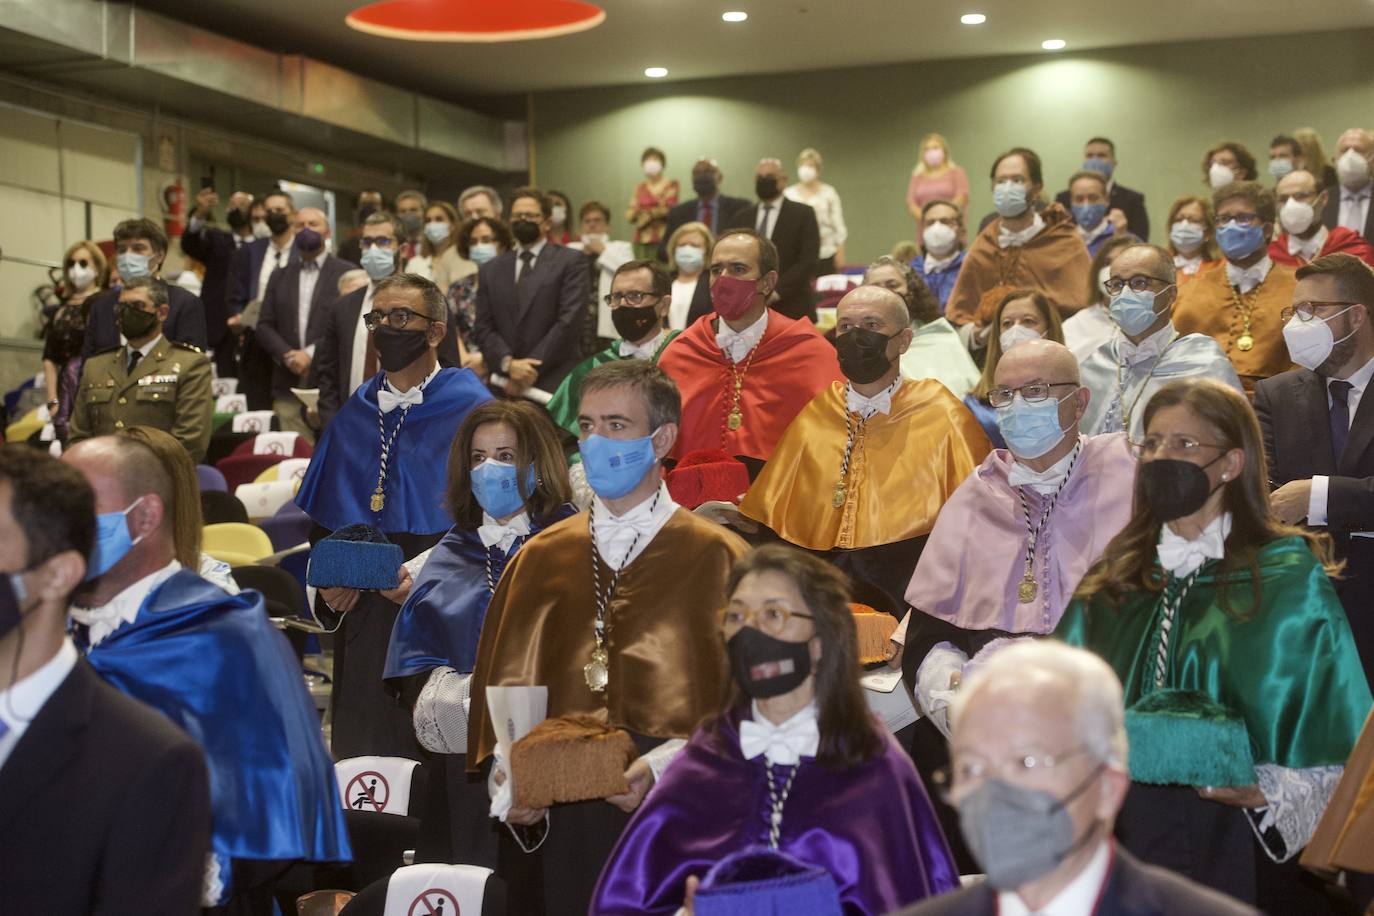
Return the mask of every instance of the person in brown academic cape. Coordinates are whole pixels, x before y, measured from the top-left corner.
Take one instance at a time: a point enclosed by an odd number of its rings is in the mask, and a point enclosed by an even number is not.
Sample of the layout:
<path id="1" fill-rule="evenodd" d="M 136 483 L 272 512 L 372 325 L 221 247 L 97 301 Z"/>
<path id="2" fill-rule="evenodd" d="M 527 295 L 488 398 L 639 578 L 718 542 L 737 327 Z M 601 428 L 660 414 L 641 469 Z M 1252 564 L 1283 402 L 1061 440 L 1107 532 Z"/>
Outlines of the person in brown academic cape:
<path id="1" fill-rule="evenodd" d="M 599 365 L 584 377 L 578 418 L 583 464 L 595 496 L 590 510 L 551 526 L 527 543 L 501 576 L 483 625 L 472 682 L 468 766 L 479 767 L 493 754 L 495 738 L 486 703 L 487 686 L 547 686 L 547 716 L 591 715 L 630 733 L 643 754 L 625 774 L 631 791 L 613 798 L 560 805 L 555 813 L 511 807 L 506 813 L 498 868 L 509 884 L 513 914 L 586 914 L 596 879 L 618 836 L 668 758 L 703 718 L 722 708 L 728 665 L 718 626 L 729 569 L 748 548 L 738 536 L 675 505 L 663 483 L 660 464 L 677 439 L 681 408 L 677 387 L 658 367 L 638 359 Z"/>
<path id="2" fill-rule="evenodd" d="M 1348 887 L 1358 912 L 1365 913 L 1374 897 L 1374 712 L 1367 719 L 1355 748 L 1346 762 L 1342 776 L 1311 839 L 1301 855 L 1301 865 L 1333 879 L 1335 872 L 1346 871 L 1344 884 Z"/>
<path id="3" fill-rule="evenodd" d="M 1255 382 L 1294 368 L 1282 335 L 1282 309 L 1292 304 L 1296 281 L 1294 269 L 1272 263 L 1268 251 L 1277 213 L 1274 193 L 1255 181 L 1238 181 L 1223 186 L 1213 194 L 1217 242 L 1226 259 L 1224 268 L 1200 273 L 1194 281 L 1180 288 L 1173 321 L 1179 334 L 1204 333 L 1216 339 L 1232 363 L 1248 395 L 1253 396 Z"/>
<path id="4" fill-rule="evenodd" d="M 772 309 L 778 281 L 778 252 L 771 241 L 750 229 L 729 230 L 716 242 L 710 256 L 712 312 L 695 321 L 664 350 L 658 363 L 682 390 L 682 427 L 672 457 L 680 458 L 698 450 L 722 450 L 743 460 L 753 476 L 770 455 L 790 422 L 819 391 L 842 377 L 833 348 L 808 320 L 793 320 Z"/>
<path id="5" fill-rule="evenodd" d="M 923 545 L 945 500 L 989 453 L 991 445 L 972 413 L 938 381 L 903 379 L 899 361 L 913 337 L 903 299 L 881 286 L 862 286 L 848 293 L 838 304 L 836 348 L 847 382 L 834 382 L 813 399 L 793 421 L 742 502 L 739 511 L 796 546 L 823 553 L 865 589 L 855 599 L 898 616 L 905 610 L 904 593 Z"/>
<path id="6" fill-rule="evenodd" d="M 1041 162 L 1037 154 L 1026 148 L 1015 148 L 999 156 L 992 168 L 993 202 L 999 215 L 982 230 L 970 247 L 945 310 L 945 317 L 957 326 L 972 322 L 980 328 L 987 324 L 1000 297 L 1011 289 L 1024 286 L 1041 290 L 1066 318 L 1083 306 L 1083 290 L 1087 288 L 1091 258 L 1074 221 L 1058 203 L 1037 212 L 1032 203 L 1042 190 Z"/>

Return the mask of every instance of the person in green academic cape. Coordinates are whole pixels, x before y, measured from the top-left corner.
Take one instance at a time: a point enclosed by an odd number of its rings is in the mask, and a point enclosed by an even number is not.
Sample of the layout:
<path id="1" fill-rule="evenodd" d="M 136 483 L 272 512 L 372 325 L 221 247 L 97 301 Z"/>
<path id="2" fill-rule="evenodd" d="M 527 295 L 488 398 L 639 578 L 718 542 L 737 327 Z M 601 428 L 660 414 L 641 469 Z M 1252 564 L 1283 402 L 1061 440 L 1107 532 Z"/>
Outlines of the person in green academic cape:
<path id="1" fill-rule="evenodd" d="M 1131 853 L 1274 913 L 1328 912 L 1320 884 L 1302 873 L 1295 858 L 1311 837 L 1372 705 L 1350 628 L 1329 577 L 1339 572 L 1328 537 L 1279 523 L 1270 508 L 1259 424 L 1244 394 L 1208 378 L 1169 382 L 1145 407 L 1143 439 L 1132 444 L 1139 458 L 1132 517 L 1084 578 L 1055 635 L 1099 654 L 1115 669 L 1125 689 L 1133 785 L 1118 823 L 1118 838 Z"/>

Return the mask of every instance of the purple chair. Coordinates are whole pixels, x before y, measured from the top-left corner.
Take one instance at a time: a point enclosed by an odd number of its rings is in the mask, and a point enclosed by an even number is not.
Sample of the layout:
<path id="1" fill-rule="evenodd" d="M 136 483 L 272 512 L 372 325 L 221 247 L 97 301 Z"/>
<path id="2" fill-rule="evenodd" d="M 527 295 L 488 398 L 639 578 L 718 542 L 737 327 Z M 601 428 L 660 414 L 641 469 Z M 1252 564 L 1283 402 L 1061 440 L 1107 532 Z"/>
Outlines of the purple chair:
<path id="1" fill-rule="evenodd" d="M 312 525 L 310 517 L 297 508 L 295 512 L 283 512 L 271 517 L 258 520 L 257 526 L 267 533 L 275 551 L 279 552 L 300 545 L 308 540 Z"/>
<path id="2" fill-rule="evenodd" d="M 200 492 L 211 491 L 227 492 L 228 488 L 225 477 L 217 468 L 207 465 L 196 465 L 196 472 Z"/>

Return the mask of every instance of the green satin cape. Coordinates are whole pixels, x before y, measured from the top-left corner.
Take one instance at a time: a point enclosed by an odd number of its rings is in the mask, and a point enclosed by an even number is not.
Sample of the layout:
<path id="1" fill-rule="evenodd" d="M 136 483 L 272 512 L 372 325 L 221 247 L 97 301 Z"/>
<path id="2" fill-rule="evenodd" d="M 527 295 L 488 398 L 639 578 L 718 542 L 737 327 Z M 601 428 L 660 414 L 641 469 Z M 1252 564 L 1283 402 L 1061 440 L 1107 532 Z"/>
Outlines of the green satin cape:
<path id="1" fill-rule="evenodd" d="M 1258 554 L 1262 601 L 1252 620 L 1240 622 L 1218 604 L 1220 560 L 1205 564 L 1177 613 L 1170 637 L 1170 664 L 1164 687 L 1202 692 L 1242 716 L 1253 746 L 1255 763 L 1270 763 L 1292 769 L 1344 764 L 1354 745 L 1372 701 L 1345 614 L 1324 570 L 1301 538 L 1287 536 L 1263 545 Z M 1127 709 L 1154 688 L 1156 637 L 1162 594 L 1133 591 L 1115 606 L 1103 595 L 1072 601 L 1054 633 L 1057 637 L 1095 652 L 1111 665 L 1123 682 Z M 1251 602 L 1249 571 L 1233 572 L 1227 589 L 1232 601 L 1243 609 Z"/>
<path id="2" fill-rule="evenodd" d="M 622 358 L 619 354 L 620 339 L 616 339 L 608 347 L 589 356 L 572 369 L 554 393 L 546 408 L 556 425 L 576 436 L 579 432 L 577 424 L 580 402 L 580 392 L 583 379 L 593 368 Z M 668 330 L 654 355 L 654 363 L 658 361 L 664 349 L 680 332 L 676 330 Z"/>

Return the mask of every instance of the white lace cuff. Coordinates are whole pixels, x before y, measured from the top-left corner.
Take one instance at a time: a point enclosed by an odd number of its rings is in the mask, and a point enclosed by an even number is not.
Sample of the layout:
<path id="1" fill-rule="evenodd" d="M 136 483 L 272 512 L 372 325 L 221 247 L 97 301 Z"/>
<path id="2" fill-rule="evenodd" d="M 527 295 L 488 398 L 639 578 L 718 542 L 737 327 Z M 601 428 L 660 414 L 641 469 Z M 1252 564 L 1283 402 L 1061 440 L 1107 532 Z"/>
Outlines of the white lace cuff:
<path id="1" fill-rule="evenodd" d="M 931 649 L 918 668 L 916 676 L 917 697 L 923 712 L 947 739 L 949 735 L 948 707 L 956 692 L 949 686 L 952 673 L 961 672 L 968 660 L 968 656 L 948 642 L 941 642 Z"/>
<path id="2" fill-rule="evenodd" d="M 1266 807 L 1248 812 L 1251 827 L 1265 852 L 1275 862 L 1285 862 L 1301 851 L 1311 839 L 1343 772 L 1343 765 L 1310 768 L 1292 769 L 1270 764 L 1260 764 L 1255 767 L 1259 787 L 1268 802 Z"/>
<path id="3" fill-rule="evenodd" d="M 686 744 L 685 739 L 669 739 L 645 753 L 643 757 L 651 769 L 656 786 L 666 770 Z"/>
<path id="4" fill-rule="evenodd" d="M 461 674 L 451 667 L 441 666 L 431 672 L 415 703 L 412 719 L 417 739 L 421 746 L 434 753 L 451 754 L 464 754 L 467 750 L 468 720 L 470 705 L 471 674 Z"/>
<path id="5" fill-rule="evenodd" d="M 228 860 L 222 862 L 215 852 L 211 851 L 207 855 L 202 890 L 202 906 L 208 908 L 218 907 L 224 903 L 227 896 L 228 888 L 224 879 L 228 874 Z"/>
<path id="6" fill-rule="evenodd" d="M 418 554 L 410 560 L 403 563 L 403 566 L 410 574 L 412 582 L 418 582 L 420 573 L 434 548 L 432 547 Z"/>

